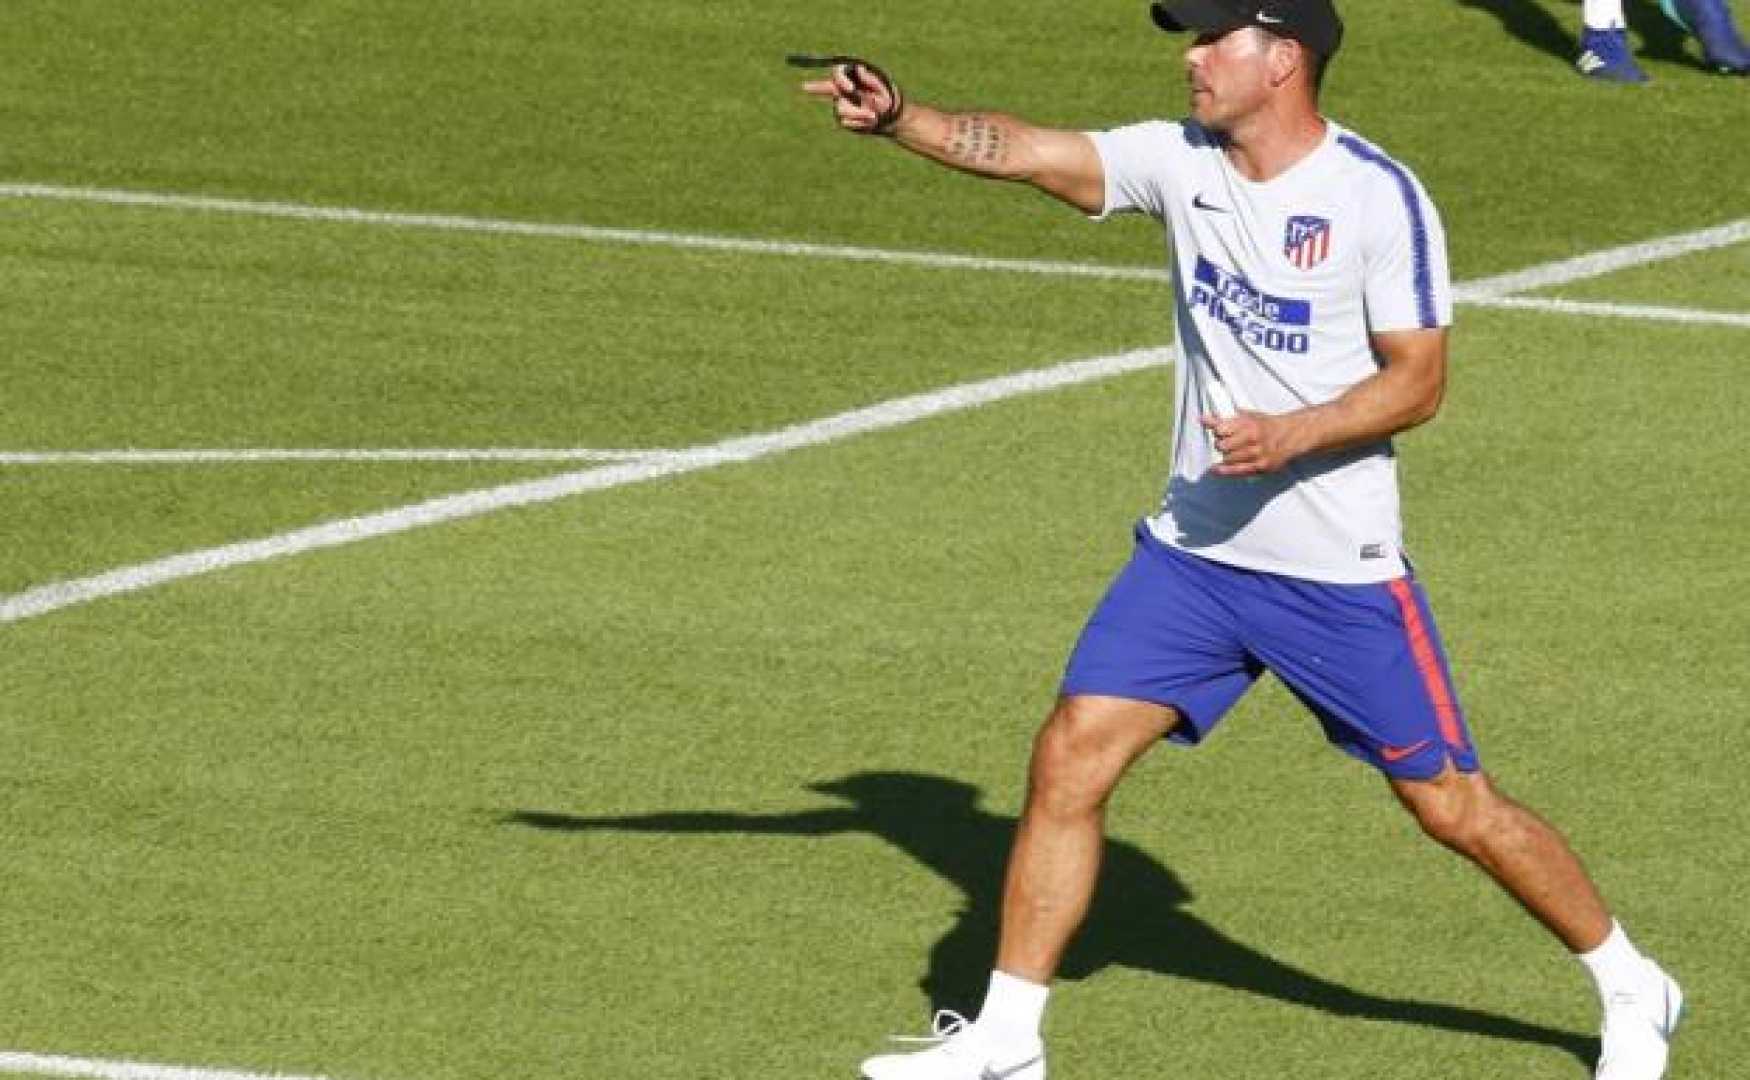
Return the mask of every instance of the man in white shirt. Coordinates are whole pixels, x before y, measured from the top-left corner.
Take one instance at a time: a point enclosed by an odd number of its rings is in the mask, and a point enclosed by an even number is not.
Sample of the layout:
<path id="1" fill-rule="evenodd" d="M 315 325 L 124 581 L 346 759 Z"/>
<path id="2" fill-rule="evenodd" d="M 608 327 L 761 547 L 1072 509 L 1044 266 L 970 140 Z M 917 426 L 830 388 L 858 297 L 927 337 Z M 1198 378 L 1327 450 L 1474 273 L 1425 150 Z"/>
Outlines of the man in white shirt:
<path id="1" fill-rule="evenodd" d="M 1341 43 L 1342 26 L 1329 0 L 1171 0 L 1151 7 L 1160 28 L 1197 34 L 1186 56 L 1192 118 L 1090 133 L 1042 128 L 1003 114 L 943 112 L 905 99 L 884 72 L 857 58 L 836 58 L 830 77 L 807 84 L 848 131 L 888 137 L 910 152 L 978 176 L 1027 183 L 1093 217 L 1143 211 L 1172 232 L 1178 365 L 1173 466 L 1160 511 L 1138 525 L 1136 553 L 1091 616 L 1069 661 L 1058 702 L 1035 741 L 1027 800 L 1008 864 L 996 965 L 977 1021 L 953 1021 L 933 1050 L 872 1058 L 861 1067 L 867 1080 L 1044 1080 L 1046 1059 L 1039 1028 L 1050 981 L 1093 896 L 1102 846 L 1104 802 L 1130 763 L 1161 739 L 1198 744 L 1265 669 L 1277 675 L 1313 713 L 1334 746 L 1376 767 L 1427 833 L 1485 870 L 1586 964 L 1606 1008 L 1600 1079 L 1657 1080 L 1682 1002 L 1678 985 L 1631 944 L 1559 832 L 1497 790 L 1481 770 L 1426 599 L 1402 553 L 1393 436 L 1433 417 L 1443 396 L 1452 305 L 1441 220 L 1418 180 L 1402 165 L 1318 112 L 1321 74 Z"/>

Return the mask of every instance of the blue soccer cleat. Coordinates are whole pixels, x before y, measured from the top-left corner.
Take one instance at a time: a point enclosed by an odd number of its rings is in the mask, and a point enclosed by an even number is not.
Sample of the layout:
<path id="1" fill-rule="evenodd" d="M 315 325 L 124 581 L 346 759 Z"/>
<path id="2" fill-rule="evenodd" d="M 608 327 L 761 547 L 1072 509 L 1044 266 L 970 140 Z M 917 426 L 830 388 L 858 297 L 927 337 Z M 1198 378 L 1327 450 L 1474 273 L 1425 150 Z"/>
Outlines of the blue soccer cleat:
<path id="1" fill-rule="evenodd" d="M 1735 25 L 1726 0 L 1659 0 L 1661 9 L 1675 23 L 1701 41 L 1706 64 L 1723 73 L 1743 75 L 1750 74 L 1750 46 L 1746 46 Z"/>
<path id="2" fill-rule="evenodd" d="M 1601 30 L 1588 27 L 1583 29 L 1580 41 L 1581 52 L 1575 62 L 1576 69 L 1587 78 L 1626 83 L 1643 83 L 1648 81 L 1648 77 L 1637 64 L 1629 49 L 1626 32 L 1622 28 Z"/>

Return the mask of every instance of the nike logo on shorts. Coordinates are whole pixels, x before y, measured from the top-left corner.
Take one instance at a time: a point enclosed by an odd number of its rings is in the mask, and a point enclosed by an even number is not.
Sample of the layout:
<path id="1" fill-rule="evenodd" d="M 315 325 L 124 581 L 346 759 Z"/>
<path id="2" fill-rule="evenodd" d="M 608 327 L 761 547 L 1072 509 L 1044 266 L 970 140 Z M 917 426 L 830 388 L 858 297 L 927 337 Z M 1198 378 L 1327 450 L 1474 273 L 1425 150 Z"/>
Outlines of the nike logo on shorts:
<path id="1" fill-rule="evenodd" d="M 1395 763 L 1403 760 L 1415 754 L 1428 746 L 1432 740 L 1425 739 L 1407 747 L 1395 747 L 1385 746 L 1380 749 L 1380 756 L 1388 763 Z"/>

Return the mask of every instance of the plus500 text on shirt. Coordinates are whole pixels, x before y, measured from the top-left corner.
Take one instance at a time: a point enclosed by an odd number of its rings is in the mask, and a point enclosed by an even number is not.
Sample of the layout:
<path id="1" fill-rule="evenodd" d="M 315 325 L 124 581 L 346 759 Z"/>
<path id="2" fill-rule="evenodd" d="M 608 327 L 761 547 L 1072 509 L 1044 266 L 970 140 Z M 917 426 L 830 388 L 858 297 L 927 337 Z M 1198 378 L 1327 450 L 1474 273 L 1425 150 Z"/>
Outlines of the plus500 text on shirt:
<path id="1" fill-rule="evenodd" d="M 1451 323 L 1452 302 L 1443 228 L 1419 181 L 1404 167 L 1333 122 L 1320 146 L 1280 176 L 1259 184 L 1236 173 L 1214 136 L 1196 124 L 1159 121 L 1091 134 L 1105 167 L 1105 217 L 1120 212 L 1146 212 L 1171 230 L 1176 340 L 1182 357 L 1177 376 L 1173 465 L 1162 507 L 1147 523 L 1160 541 L 1213 560 L 1257 570 L 1337 583 L 1376 583 L 1405 574 L 1395 453 L 1389 440 L 1301 457 L 1278 472 L 1250 478 L 1224 478 L 1211 472 L 1219 457 L 1199 415 L 1222 412 L 1227 399 L 1239 409 L 1274 415 L 1329 401 L 1380 369 L 1368 333 L 1443 326 Z"/>

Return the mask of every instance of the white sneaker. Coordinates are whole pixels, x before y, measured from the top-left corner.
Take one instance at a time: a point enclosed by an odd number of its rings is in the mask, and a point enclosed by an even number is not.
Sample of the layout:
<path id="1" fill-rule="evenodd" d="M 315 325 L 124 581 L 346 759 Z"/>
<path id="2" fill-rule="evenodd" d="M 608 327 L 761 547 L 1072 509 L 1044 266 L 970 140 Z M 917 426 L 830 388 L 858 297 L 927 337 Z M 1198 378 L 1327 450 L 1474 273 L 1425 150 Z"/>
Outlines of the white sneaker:
<path id="1" fill-rule="evenodd" d="M 1671 1039 L 1677 1028 L 1683 1005 L 1683 994 L 1678 983 L 1655 965 L 1649 963 L 1649 977 L 1636 992 L 1617 992 L 1606 1002 L 1602 1038 L 1602 1052 L 1595 1075 L 1596 1080 L 1659 1080 L 1665 1073 Z"/>
<path id="2" fill-rule="evenodd" d="M 861 1063 L 861 1076 L 866 1080 L 1045 1080 L 1046 1073 L 1043 1044 L 1035 1040 L 1030 1046 L 998 1047 L 973 1023 L 948 1009 L 935 1013 L 932 1036 L 918 1039 L 901 1038 L 895 1041 L 936 1044 L 927 1050 L 876 1056 Z"/>

